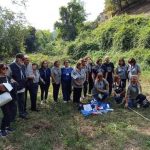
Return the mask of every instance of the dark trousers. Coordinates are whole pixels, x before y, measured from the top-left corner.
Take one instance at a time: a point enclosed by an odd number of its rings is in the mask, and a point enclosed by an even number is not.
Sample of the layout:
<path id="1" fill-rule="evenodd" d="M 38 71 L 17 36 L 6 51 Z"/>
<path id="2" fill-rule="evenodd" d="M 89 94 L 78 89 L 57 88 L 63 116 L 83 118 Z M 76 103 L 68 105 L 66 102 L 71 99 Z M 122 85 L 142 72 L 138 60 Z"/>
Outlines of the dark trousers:
<path id="1" fill-rule="evenodd" d="M 10 125 L 10 116 L 11 114 L 9 109 L 10 107 L 8 102 L 7 104 L 6 104 L 3 106 L 1 108 L 3 115 L 3 117 L 1 123 L 1 130 L 5 130 L 7 126 L 8 128 Z"/>
<path id="2" fill-rule="evenodd" d="M 110 96 L 112 92 L 113 82 L 112 80 L 108 81 L 110 80 L 107 80 L 109 84 L 109 94 Z"/>
<path id="3" fill-rule="evenodd" d="M 40 85 L 41 93 L 41 100 L 45 100 L 44 99 L 46 100 L 48 96 L 48 92 L 49 90 L 50 84 L 42 84 Z"/>
<path id="4" fill-rule="evenodd" d="M 32 83 L 32 84 L 29 91 L 30 95 L 31 105 L 31 110 L 36 110 L 37 94 L 38 92 L 38 83 Z"/>
<path id="5" fill-rule="evenodd" d="M 9 107 L 10 110 L 10 114 L 11 112 L 10 117 L 10 121 L 13 122 L 15 121 L 17 113 L 17 107 L 16 100 L 11 100 L 13 101 L 9 102 L 10 108 Z"/>
<path id="6" fill-rule="evenodd" d="M 69 101 L 70 99 L 72 87 L 71 86 L 71 81 L 62 81 L 62 88 L 63 100 L 65 101 Z"/>
<path id="7" fill-rule="evenodd" d="M 32 89 L 30 88 L 32 88 L 33 80 L 27 80 L 26 84 L 25 95 L 25 102 L 24 106 L 25 112 L 27 108 L 25 107 L 27 107 L 28 93 L 29 92 L 30 94 Z M 30 97 L 31 97 L 31 96 L 30 95 Z"/>
<path id="8" fill-rule="evenodd" d="M 56 103 L 58 101 L 58 97 L 60 86 L 60 84 L 57 84 L 53 83 L 53 98 Z"/>
<path id="9" fill-rule="evenodd" d="M 25 104 L 25 92 L 21 92 L 23 93 L 17 93 L 17 101 L 19 113 L 19 116 L 24 116 L 25 114 L 25 106 L 24 108 Z"/>
<path id="10" fill-rule="evenodd" d="M 83 92 L 85 98 L 87 95 L 88 86 L 88 82 L 86 80 L 83 85 Z"/>
<path id="11" fill-rule="evenodd" d="M 76 103 L 80 103 L 81 94 L 82 92 L 82 88 L 75 88 L 74 86 L 73 91 L 73 102 Z"/>
<path id="12" fill-rule="evenodd" d="M 121 79 L 122 83 L 123 83 L 125 88 L 126 88 L 126 81 L 128 80 L 124 79 Z"/>
<path id="13" fill-rule="evenodd" d="M 92 77 L 92 74 L 90 78 L 89 76 L 89 87 L 88 92 L 90 95 L 93 88 L 94 84 Z"/>
<path id="14" fill-rule="evenodd" d="M 24 108 L 26 112 L 27 109 L 27 102 L 29 89 L 30 86 L 26 86 L 25 93 L 25 101 Z"/>
<path id="15" fill-rule="evenodd" d="M 12 90 L 10 94 L 11 94 L 13 100 L 9 102 L 11 115 L 10 121 L 13 122 L 15 121 L 17 113 L 17 103 L 16 105 L 17 97 L 17 89 L 16 91 L 14 87 L 13 86 L 14 89 Z"/>

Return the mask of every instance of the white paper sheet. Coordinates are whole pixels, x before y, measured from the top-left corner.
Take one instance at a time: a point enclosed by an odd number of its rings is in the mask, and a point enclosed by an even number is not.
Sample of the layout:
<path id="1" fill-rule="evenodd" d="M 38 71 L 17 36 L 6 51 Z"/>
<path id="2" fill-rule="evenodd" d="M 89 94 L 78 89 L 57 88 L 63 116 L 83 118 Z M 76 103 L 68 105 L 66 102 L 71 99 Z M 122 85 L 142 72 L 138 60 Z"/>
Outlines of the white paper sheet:
<path id="1" fill-rule="evenodd" d="M 8 91 L 10 92 L 13 88 L 11 85 L 12 84 L 7 83 L 3 83 L 3 84 Z"/>

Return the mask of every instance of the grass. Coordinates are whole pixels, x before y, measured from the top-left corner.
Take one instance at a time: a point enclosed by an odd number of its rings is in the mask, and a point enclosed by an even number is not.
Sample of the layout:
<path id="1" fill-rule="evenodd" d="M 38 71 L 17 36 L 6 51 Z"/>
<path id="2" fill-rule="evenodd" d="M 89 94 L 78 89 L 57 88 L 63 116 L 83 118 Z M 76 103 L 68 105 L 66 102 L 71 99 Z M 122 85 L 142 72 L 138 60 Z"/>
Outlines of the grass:
<path id="1" fill-rule="evenodd" d="M 54 105 L 52 102 L 52 95 L 50 94 L 49 104 L 40 108 L 41 111 L 37 113 L 29 112 L 29 120 L 24 121 L 17 119 L 16 123 L 12 125 L 16 128 L 16 132 L 4 139 L 0 139 L 0 150 L 65 150 L 63 149 L 70 150 L 133 150 L 150 150 L 150 123 L 134 113 L 133 112 L 116 105 L 113 101 L 111 101 L 112 107 L 115 109 L 114 112 L 103 115 L 93 116 L 87 117 L 83 117 L 77 109 L 72 103 L 66 104 L 62 103 L 62 98 L 60 97 L 59 103 Z M 144 72 L 145 76 L 142 75 L 142 84 L 144 88 L 144 93 L 148 94 L 150 90 L 149 86 L 150 82 L 149 74 Z M 137 111 L 149 118 L 150 110 L 149 108 L 147 109 L 138 109 Z"/>

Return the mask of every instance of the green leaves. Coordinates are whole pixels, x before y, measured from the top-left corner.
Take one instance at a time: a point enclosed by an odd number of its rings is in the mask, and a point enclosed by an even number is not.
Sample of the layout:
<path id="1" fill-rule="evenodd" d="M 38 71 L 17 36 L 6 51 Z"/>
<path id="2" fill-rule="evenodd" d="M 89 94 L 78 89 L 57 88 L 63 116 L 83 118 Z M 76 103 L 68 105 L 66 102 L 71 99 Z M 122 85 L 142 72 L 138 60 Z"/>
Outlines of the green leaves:
<path id="1" fill-rule="evenodd" d="M 69 2 L 67 6 L 68 7 L 64 7 L 64 6 L 60 8 L 60 21 L 57 21 L 55 24 L 55 28 L 58 29 L 59 29 L 58 37 L 59 37 L 65 41 L 71 41 L 75 40 L 76 36 L 78 35 L 80 30 L 79 30 L 80 28 L 79 27 L 83 26 L 83 22 L 85 21 L 85 17 L 86 17 L 84 9 L 82 4 L 76 0 Z"/>

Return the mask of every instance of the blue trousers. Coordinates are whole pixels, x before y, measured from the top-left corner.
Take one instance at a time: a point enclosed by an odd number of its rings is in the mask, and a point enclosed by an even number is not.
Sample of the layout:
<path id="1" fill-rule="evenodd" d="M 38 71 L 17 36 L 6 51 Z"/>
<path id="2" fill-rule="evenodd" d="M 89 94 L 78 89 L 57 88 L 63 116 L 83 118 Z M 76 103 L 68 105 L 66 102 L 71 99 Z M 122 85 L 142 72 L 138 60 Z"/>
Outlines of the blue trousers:
<path id="1" fill-rule="evenodd" d="M 72 89 L 71 85 L 71 81 L 62 81 L 62 88 L 63 100 L 65 101 L 69 101 L 70 99 Z"/>
<path id="2" fill-rule="evenodd" d="M 129 99 L 128 102 L 128 107 L 132 108 L 137 106 L 137 104 L 135 100 L 133 99 Z"/>

